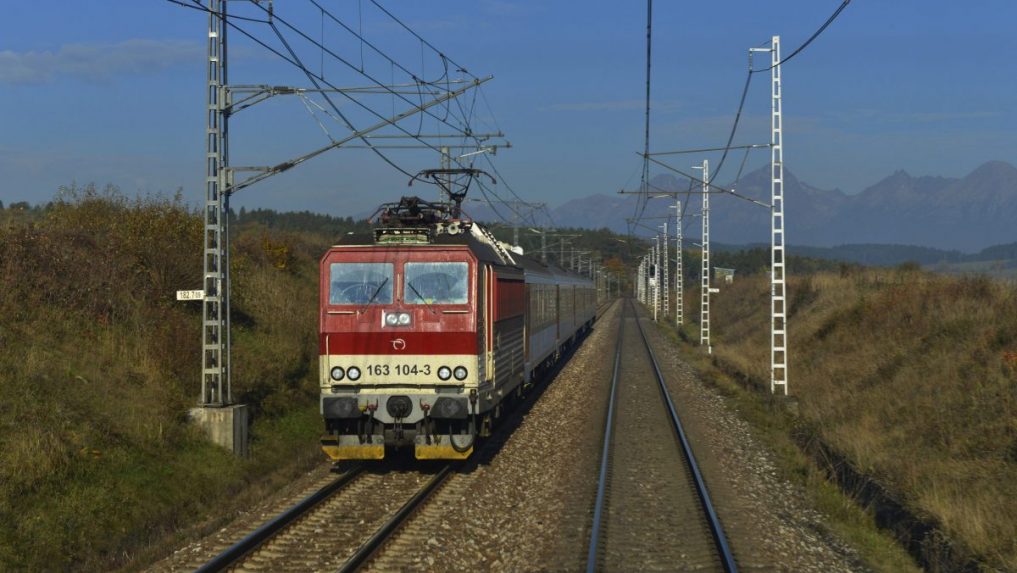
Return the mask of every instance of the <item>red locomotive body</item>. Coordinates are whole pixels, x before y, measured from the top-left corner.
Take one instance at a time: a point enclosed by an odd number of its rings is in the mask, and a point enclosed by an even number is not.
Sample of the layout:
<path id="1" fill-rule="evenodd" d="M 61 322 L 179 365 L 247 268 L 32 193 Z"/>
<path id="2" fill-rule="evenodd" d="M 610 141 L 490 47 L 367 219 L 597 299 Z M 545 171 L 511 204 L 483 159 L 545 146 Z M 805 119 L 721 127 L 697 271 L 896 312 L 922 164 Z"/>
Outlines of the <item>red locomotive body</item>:
<path id="1" fill-rule="evenodd" d="M 463 459 L 471 454 L 476 435 L 483 435 L 499 415 L 504 401 L 522 392 L 523 384 L 559 356 L 559 349 L 575 340 L 594 320 L 596 295 L 591 281 L 512 252 L 479 226 L 439 212 L 421 220 L 420 209 L 429 205 L 415 198 L 406 198 L 397 206 L 390 206 L 391 217 L 371 235 L 347 237 L 327 252 L 321 262 L 320 350 L 321 406 L 326 428 L 321 447 L 333 459 L 379 459 L 385 456 L 385 446 L 413 445 L 417 458 Z"/>

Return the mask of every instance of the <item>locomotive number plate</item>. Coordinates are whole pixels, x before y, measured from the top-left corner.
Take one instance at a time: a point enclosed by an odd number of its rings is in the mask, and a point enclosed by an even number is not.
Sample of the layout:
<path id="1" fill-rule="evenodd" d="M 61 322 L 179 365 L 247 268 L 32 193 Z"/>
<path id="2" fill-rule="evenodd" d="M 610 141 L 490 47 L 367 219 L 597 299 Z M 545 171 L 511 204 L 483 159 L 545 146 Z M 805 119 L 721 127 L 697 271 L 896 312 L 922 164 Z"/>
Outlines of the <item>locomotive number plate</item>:
<path id="1" fill-rule="evenodd" d="M 377 365 L 369 365 L 366 369 L 368 374 L 374 376 L 386 376 L 391 375 L 406 376 L 417 375 L 430 376 L 432 372 L 431 365 L 401 364 L 388 365 L 390 364 L 379 364 Z"/>

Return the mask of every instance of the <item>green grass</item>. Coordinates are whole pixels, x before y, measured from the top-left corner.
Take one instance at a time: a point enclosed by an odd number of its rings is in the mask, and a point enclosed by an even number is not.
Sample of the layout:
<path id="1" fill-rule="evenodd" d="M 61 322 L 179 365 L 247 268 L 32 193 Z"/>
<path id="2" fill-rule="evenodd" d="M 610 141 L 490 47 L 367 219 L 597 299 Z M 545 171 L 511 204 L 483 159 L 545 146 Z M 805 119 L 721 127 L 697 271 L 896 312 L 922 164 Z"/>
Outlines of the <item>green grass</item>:
<path id="1" fill-rule="evenodd" d="M 174 290 L 200 285 L 201 219 L 177 198 L 127 199 L 114 190 L 68 189 L 51 205 L 27 217 L 4 217 L 0 232 L 0 383 L 0 570 L 97 570 L 146 561 L 196 523 L 214 524 L 322 459 L 316 443 L 321 428 L 316 399 L 317 260 L 332 238 L 252 226 L 239 227 L 233 253 L 235 316 L 233 394 L 254 411 L 250 459 L 240 459 L 207 441 L 186 420 L 200 393 L 200 306 L 174 301 Z"/>

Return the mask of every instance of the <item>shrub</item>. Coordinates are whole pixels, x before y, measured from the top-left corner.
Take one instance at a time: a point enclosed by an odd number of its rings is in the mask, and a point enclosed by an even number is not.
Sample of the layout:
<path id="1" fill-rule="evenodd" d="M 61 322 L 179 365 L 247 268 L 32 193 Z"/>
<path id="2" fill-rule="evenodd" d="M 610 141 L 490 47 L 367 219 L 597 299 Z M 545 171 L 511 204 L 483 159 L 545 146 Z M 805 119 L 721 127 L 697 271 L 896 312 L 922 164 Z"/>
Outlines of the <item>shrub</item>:
<path id="1" fill-rule="evenodd" d="M 168 529 L 214 508 L 252 478 L 274 470 L 295 453 L 315 450 L 316 438 L 314 424 L 294 425 L 302 435 L 269 436 L 258 429 L 273 426 L 273 420 L 316 418 L 316 322 L 317 260 L 332 238 L 312 234 L 266 229 L 238 230 L 233 303 L 236 316 L 242 316 L 234 334 L 234 395 L 249 403 L 256 414 L 252 460 L 239 460 L 207 443 L 187 424 L 186 413 L 200 395 L 200 305 L 175 301 L 175 291 L 201 285 L 202 220 L 179 195 L 128 198 L 112 187 L 65 187 L 45 210 L 0 228 L 0 393 L 0 515 L 15 516 L 0 520 L 0 569 L 105 569 Z"/>

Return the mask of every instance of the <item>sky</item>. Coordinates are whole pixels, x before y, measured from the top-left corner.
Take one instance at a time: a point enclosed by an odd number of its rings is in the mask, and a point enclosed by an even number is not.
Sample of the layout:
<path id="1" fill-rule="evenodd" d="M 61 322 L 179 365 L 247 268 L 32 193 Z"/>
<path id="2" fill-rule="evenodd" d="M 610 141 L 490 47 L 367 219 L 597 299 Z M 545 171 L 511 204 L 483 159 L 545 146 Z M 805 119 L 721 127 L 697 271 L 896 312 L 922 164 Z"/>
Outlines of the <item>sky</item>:
<path id="1" fill-rule="evenodd" d="M 194 205 L 201 201 L 204 176 L 206 14 L 162 0 L 101 1 L 53 0 L 45 3 L 8 3 L 0 28 L 0 201 L 48 202 L 62 185 L 113 184 L 129 195 L 181 192 Z M 900 168 L 914 175 L 962 177 L 989 159 L 1017 162 L 1017 3 L 1012 0 L 854 0 L 814 43 L 782 67 L 785 166 L 811 185 L 855 194 Z M 449 133 L 459 110 L 468 110 L 474 132 L 502 131 L 512 146 L 476 162 L 485 169 L 489 158 L 500 173 L 497 194 L 557 205 L 574 198 L 632 188 L 638 183 L 644 127 L 646 4 L 628 1 L 446 0 L 432 2 L 376 0 L 453 63 L 444 78 L 459 77 L 458 65 L 476 77 L 494 77 L 452 106 L 438 106 L 401 123 L 408 132 Z M 658 3 L 653 12 L 651 152 L 724 145 L 747 74 L 748 50 L 780 34 L 783 56 L 807 39 L 841 3 L 837 0 L 729 0 Z M 310 0 L 275 0 L 276 24 L 304 65 L 336 86 L 349 87 L 443 77 L 443 60 L 368 0 L 314 0 L 370 43 L 358 41 Z M 320 97 L 276 96 L 231 118 L 231 165 L 272 165 L 310 151 L 350 132 L 334 116 L 341 112 L 359 130 L 409 106 L 415 98 L 385 95 L 333 96 L 334 110 Z M 365 149 L 339 148 L 234 194 L 233 205 L 354 215 L 410 192 L 427 196 L 429 189 L 406 189 L 409 177 Z M 229 36 L 230 84 L 311 86 L 306 74 L 232 29 Z M 735 144 L 769 142 L 769 74 L 754 74 Z M 385 152 L 405 173 L 438 166 L 436 151 L 392 149 Z M 237 24 L 282 53 L 286 49 L 266 24 L 237 20 Z M 715 165 L 717 153 L 669 159 L 682 170 L 706 157 Z M 261 8 L 229 2 L 232 13 L 262 19 Z M 730 182 L 742 157 L 732 158 L 717 179 Z M 749 167 L 764 165 L 767 153 L 763 149 L 748 156 Z M 325 54 L 308 40 L 323 44 L 333 54 Z M 756 54 L 758 68 L 769 54 Z M 379 57 L 372 45 L 396 62 Z"/>

